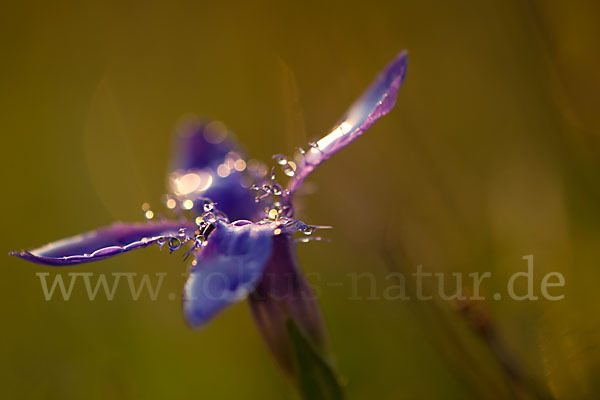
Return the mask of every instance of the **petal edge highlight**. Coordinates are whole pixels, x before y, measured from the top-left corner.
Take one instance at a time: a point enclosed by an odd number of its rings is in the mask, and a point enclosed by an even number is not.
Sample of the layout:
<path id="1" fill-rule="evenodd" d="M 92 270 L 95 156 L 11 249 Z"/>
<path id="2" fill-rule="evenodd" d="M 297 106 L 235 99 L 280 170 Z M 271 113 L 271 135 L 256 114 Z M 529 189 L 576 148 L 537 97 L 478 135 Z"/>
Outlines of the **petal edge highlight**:
<path id="1" fill-rule="evenodd" d="M 304 154 L 304 162 L 290 181 L 288 185 L 289 191 L 293 193 L 312 172 L 322 163 L 342 148 L 346 146 L 357 138 L 370 128 L 377 119 L 386 114 L 394 107 L 399 89 L 405 78 L 408 59 L 406 51 L 402 51 L 377 77 L 355 102 L 353 103 L 333 129 Z"/>
<path id="2" fill-rule="evenodd" d="M 142 247 L 146 247 L 163 239 L 175 238 L 181 243 L 193 237 L 195 226 L 187 222 L 162 221 L 158 222 L 134 223 L 118 223 L 92 231 L 56 241 L 34 249 L 17 252 L 10 252 L 9 255 L 15 256 L 34 263 L 52 266 L 66 266 L 99 260 Z"/>

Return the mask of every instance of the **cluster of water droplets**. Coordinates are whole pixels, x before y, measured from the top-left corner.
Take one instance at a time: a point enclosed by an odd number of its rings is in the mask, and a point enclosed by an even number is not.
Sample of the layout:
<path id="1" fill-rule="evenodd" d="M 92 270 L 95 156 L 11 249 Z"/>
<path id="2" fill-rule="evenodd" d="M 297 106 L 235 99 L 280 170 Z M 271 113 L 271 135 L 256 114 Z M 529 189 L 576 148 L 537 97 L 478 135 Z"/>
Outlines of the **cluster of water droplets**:
<path id="1" fill-rule="evenodd" d="M 196 202 L 202 202 L 202 206 L 203 214 L 195 218 L 196 229 L 193 235 L 188 234 L 185 228 L 180 228 L 177 234 L 159 237 L 156 242 L 159 246 L 161 250 L 166 245 L 171 253 L 181 248 L 186 243 L 193 240 L 193 245 L 185 254 L 185 260 L 195 250 L 200 248 L 206 246 L 209 235 L 213 232 L 218 221 L 229 222 L 226 216 L 214 206 L 217 204 L 206 198 L 201 199 L 197 199 Z"/>
<path id="2" fill-rule="evenodd" d="M 180 228 L 177 234 L 168 236 L 162 236 L 157 239 L 157 243 L 161 250 L 165 244 L 168 246 L 170 253 L 175 251 L 182 247 L 183 244 L 190 240 L 186 233 L 184 228 Z"/>
<path id="3" fill-rule="evenodd" d="M 219 221 L 229 222 L 228 218 L 214 206 L 217 204 L 208 199 L 203 199 L 203 214 L 197 217 L 194 222 L 196 223 L 197 228 L 194 233 L 194 244 L 186 254 L 186 258 L 194 251 L 207 245 L 209 236 L 216 228 L 218 220 Z"/>
<path id="4" fill-rule="evenodd" d="M 306 156 L 307 152 L 304 148 L 300 147 L 295 147 L 296 152 L 292 158 L 293 160 L 288 159 L 288 157 L 282 154 L 277 154 L 272 157 L 276 162 L 282 169 L 283 173 L 287 176 L 291 178 L 295 176 L 299 170 L 303 168 L 308 162 Z M 321 153 L 317 142 L 309 142 L 308 145 L 311 150 L 316 150 L 316 152 Z"/>
<path id="5" fill-rule="evenodd" d="M 274 222 L 278 223 L 273 234 L 278 235 L 284 232 L 301 232 L 302 236 L 294 240 L 298 242 L 322 241 L 327 239 L 313 235 L 317 229 L 332 228 L 328 226 L 309 225 L 292 218 L 294 213 L 289 197 L 290 192 L 276 180 L 276 167 L 272 167 L 270 175 L 266 179 L 266 166 L 255 160 L 246 161 L 236 153 L 228 153 L 220 167 L 222 171 L 216 171 L 219 177 L 224 178 L 235 172 L 247 173 L 248 180 L 256 182 L 262 180 L 262 184 L 252 184 L 249 189 L 256 192 L 255 199 L 257 203 L 268 198 L 272 199 L 266 203 L 264 218 L 257 224 L 270 224 Z M 209 235 L 215 230 L 218 221 L 229 222 L 227 216 L 218 210 L 210 199 L 199 197 L 193 198 L 169 195 L 164 196 L 164 204 L 168 210 L 174 211 L 181 217 L 181 213 L 199 208 L 203 211 L 202 215 L 196 217 L 194 221 L 197 227 L 193 236 L 187 234 L 184 227 L 175 234 L 158 238 L 157 243 L 161 249 L 166 245 L 171 253 L 179 249 L 187 242 L 193 240 L 193 246 L 186 252 L 185 259 L 195 250 L 206 246 Z M 275 154 L 273 158 L 286 177 L 293 178 L 306 164 L 306 150 L 298 146 L 292 160 L 282 154 Z M 142 207 L 143 217 L 148 220 L 158 217 L 147 202 Z M 309 142 L 309 147 L 320 151 L 316 142 Z"/>
<path id="6" fill-rule="evenodd" d="M 258 202 L 271 196 L 278 197 L 286 197 L 290 195 L 289 190 L 285 189 L 282 185 L 277 182 L 275 175 L 275 166 L 271 170 L 270 179 L 262 184 L 255 184 L 250 187 L 250 189 L 256 192 L 255 201 Z M 300 168 L 305 163 L 304 158 L 305 150 L 301 148 L 296 148 L 297 151 L 293 161 L 283 154 L 276 154 L 272 156 L 278 167 L 280 167 L 284 175 L 292 179 L 296 174 L 300 164 Z"/>
<path id="7" fill-rule="evenodd" d="M 308 225 L 300 221 L 293 218 L 294 211 L 291 204 L 290 191 L 280 184 L 276 179 L 276 167 L 272 167 L 269 179 L 264 181 L 261 185 L 255 184 L 249 188 L 256 192 L 254 201 L 259 202 L 270 198 L 271 200 L 264 209 L 264 220 L 257 222 L 260 224 L 269 224 L 275 222 L 279 223 L 274 230 L 274 234 L 277 235 L 283 232 L 300 232 L 304 235 L 294 240 L 297 242 L 324 241 L 325 239 L 319 236 L 314 236 L 315 230 L 320 229 L 332 228 L 330 226 Z M 276 154 L 272 157 L 277 165 L 288 178 L 294 178 L 297 174 L 308 162 L 306 158 L 307 151 L 298 146 L 294 155 L 291 159 L 283 154 Z M 321 152 L 316 142 L 311 142 L 307 145 L 312 149 L 316 149 L 319 153 Z"/>
<path id="8" fill-rule="evenodd" d="M 268 206 L 264 208 L 265 215 L 265 219 L 272 221 L 280 221 L 286 219 L 292 218 L 294 210 L 291 205 L 287 204 L 283 204 L 279 201 L 275 201 L 275 202 Z"/>
<path id="9" fill-rule="evenodd" d="M 307 151 L 301 147 L 297 147 L 294 155 L 291 159 L 283 154 L 276 154 L 272 156 L 277 165 L 288 178 L 292 178 L 296 176 L 299 171 L 308 163 L 306 155 Z M 250 187 L 250 189 L 256 191 L 255 201 L 258 202 L 270 196 L 283 197 L 289 196 L 290 192 L 275 180 L 275 167 L 271 171 L 270 180 L 260 185 L 255 184 Z M 321 152 L 317 143 L 315 142 L 309 142 L 308 145 L 311 149 Z"/>
<path id="10" fill-rule="evenodd" d="M 299 220 L 289 217 L 282 217 L 275 219 L 266 217 L 257 223 L 258 225 L 278 223 L 273 231 L 274 235 L 279 235 L 285 232 L 291 234 L 298 232 L 302 233 L 301 237 L 294 239 L 295 242 L 300 242 L 305 243 L 311 241 L 323 241 L 328 240 L 318 236 L 312 236 L 319 229 L 330 229 L 332 226 L 313 225 L 309 225 Z"/>
<path id="11" fill-rule="evenodd" d="M 330 226 L 312 225 L 308 225 L 301 222 L 297 227 L 300 232 L 302 232 L 303 236 L 296 238 L 294 242 L 305 243 L 312 241 L 325 241 L 328 239 L 318 236 L 313 236 L 315 232 L 319 229 L 329 229 L 332 227 Z"/>
<path id="12" fill-rule="evenodd" d="M 273 156 L 273 158 L 277 164 L 281 167 L 283 172 L 286 176 L 291 177 L 295 176 L 296 171 L 297 169 L 297 165 L 295 161 L 292 161 L 288 160 L 286 156 L 282 154 L 277 154 Z"/>
<path id="13" fill-rule="evenodd" d="M 255 184 L 250 187 L 250 190 L 256 191 L 255 197 L 255 201 L 259 202 L 262 200 L 271 196 L 278 197 L 286 197 L 290 194 L 288 190 L 283 188 L 283 186 L 277 182 L 275 174 L 275 168 L 273 167 L 271 171 L 270 179 L 259 185 Z"/>

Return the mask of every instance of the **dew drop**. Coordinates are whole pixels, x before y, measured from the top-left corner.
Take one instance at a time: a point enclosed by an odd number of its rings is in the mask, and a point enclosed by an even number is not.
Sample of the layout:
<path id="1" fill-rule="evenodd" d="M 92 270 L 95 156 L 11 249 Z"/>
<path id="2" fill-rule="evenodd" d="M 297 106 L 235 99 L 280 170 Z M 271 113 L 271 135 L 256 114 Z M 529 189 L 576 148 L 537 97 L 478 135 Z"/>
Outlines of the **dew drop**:
<path id="1" fill-rule="evenodd" d="M 195 237 L 195 247 L 200 247 L 204 246 L 206 242 L 206 237 L 202 234 L 200 234 Z"/>
<path id="2" fill-rule="evenodd" d="M 289 177 L 293 177 L 295 174 L 295 168 L 292 164 L 292 162 L 288 162 L 290 163 L 286 163 L 283 167 L 283 173 Z"/>
<path id="3" fill-rule="evenodd" d="M 287 205 L 282 208 L 282 213 L 285 217 L 289 218 L 293 216 L 294 211 L 292 206 L 288 205 Z"/>
<path id="4" fill-rule="evenodd" d="M 157 240 L 157 244 L 158 244 L 160 249 L 162 250 L 163 245 L 166 243 L 166 239 L 163 237 L 159 237 Z"/>
<path id="5" fill-rule="evenodd" d="M 168 241 L 168 245 L 171 253 L 172 252 L 178 250 L 182 245 L 182 243 L 180 239 L 176 237 L 170 237 Z"/>
<path id="6" fill-rule="evenodd" d="M 203 207 L 204 212 L 211 212 L 214 208 L 214 204 L 213 202 L 209 200 L 205 200 Z"/>
<path id="7" fill-rule="evenodd" d="M 211 224 L 216 222 L 217 219 L 215 215 L 211 212 L 207 212 L 202 215 L 202 219 L 207 223 Z"/>
<path id="8" fill-rule="evenodd" d="M 273 220 L 275 220 L 278 216 L 279 215 L 278 210 L 274 209 L 270 209 L 268 213 L 268 217 Z"/>
<path id="9" fill-rule="evenodd" d="M 271 189 L 272 189 L 272 193 L 276 196 L 281 196 L 283 192 L 283 188 L 279 185 L 280 184 L 274 183 Z"/>
<path id="10" fill-rule="evenodd" d="M 315 232 L 316 228 L 317 227 L 311 226 L 307 226 L 302 232 L 306 235 L 308 236 L 313 234 Z"/>
<path id="11" fill-rule="evenodd" d="M 273 155 L 273 159 L 277 162 L 276 163 L 282 166 L 287 164 L 288 161 L 287 160 L 286 156 L 282 154 L 275 154 L 277 155 Z"/>

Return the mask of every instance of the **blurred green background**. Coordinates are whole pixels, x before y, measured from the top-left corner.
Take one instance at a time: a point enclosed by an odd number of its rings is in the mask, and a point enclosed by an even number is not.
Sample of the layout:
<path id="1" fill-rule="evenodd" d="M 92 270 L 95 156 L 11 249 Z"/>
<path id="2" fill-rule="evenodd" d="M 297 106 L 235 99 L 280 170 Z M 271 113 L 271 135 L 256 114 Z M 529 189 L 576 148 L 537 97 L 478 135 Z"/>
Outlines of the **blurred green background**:
<path id="1" fill-rule="evenodd" d="M 600 8 L 597 2 L 537 1 L 305 2 L 60 2 L 28 1 L 4 5 L 1 15 L 0 111 L 2 115 L 3 253 L 46 243 L 119 220 L 140 220 L 142 202 L 158 205 L 164 192 L 173 128 L 182 114 L 195 113 L 224 121 L 244 144 L 251 156 L 264 160 L 324 134 L 383 66 L 405 47 L 410 52 L 408 75 L 394 110 L 358 141 L 323 166 L 311 179 L 319 190 L 305 200 L 301 217 L 305 222 L 332 225 L 331 242 L 300 245 L 299 256 L 304 269 L 320 288 L 320 301 L 329 326 L 336 364 L 351 399 L 426 399 L 507 398 L 507 377 L 486 345 L 447 303 L 348 299 L 353 294 L 347 273 L 374 272 L 379 295 L 388 284 L 386 250 L 396 259 L 396 267 L 410 273 L 421 263 L 428 272 L 493 272 L 482 288 L 488 294 L 503 290 L 509 275 L 527 268 L 522 256 L 534 254 L 536 294 L 543 274 L 558 270 L 565 276 L 564 301 L 489 301 L 486 312 L 521 372 L 539 392 L 563 399 L 600 398 L 600 330 L 598 294 L 600 242 L 600 115 Z M 57 271 L 3 256 L 0 292 L 3 321 L 0 336 L 0 397 L 8 399 L 295 398 L 294 392 L 269 356 L 243 302 L 227 310 L 202 331 L 189 331 L 182 318 L 179 301 L 170 301 L 165 294 L 181 292 L 185 267 L 178 256 L 152 248 L 76 268 L 80 272 L 169 272 L 157 302 L 144 295 L 135 303 L 126 289 L 118 291 L 113 301 L 89 301 L 82 285 L 76 285 L 71 301 L 45 301 L 36 272 Z M 360 281 L 359 293 L 369 295 L 369 281 Z M 329 281 L 345 281 L 345 287 L 326 287 Z"/>

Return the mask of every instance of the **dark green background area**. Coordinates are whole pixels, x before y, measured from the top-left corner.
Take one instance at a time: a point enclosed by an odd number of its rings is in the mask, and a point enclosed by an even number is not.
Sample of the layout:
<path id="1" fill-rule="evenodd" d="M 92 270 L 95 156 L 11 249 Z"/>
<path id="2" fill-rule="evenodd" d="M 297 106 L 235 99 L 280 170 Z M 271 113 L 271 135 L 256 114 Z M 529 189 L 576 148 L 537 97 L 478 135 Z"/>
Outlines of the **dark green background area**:
<path id="1" fill-rule="evenodd" d="M 5 3 L 0 16 L 0 103 L 2 142 L 2 254 L 83 232 L 119 220 L 141 220 L 141 204 L 148 201 L 157 211 L 164 193 L 174 127 L 182 114 L 195 113 L 223 121 L 242 140 L 251 156 L 264 160 L 324 134 L 385 64 L 404 48 L 409 49 L 409 69 L 395 109 L 360 139 L 324 165 L 311 178 L 318 191 L 304 199 L 299 217 L 308 223 L 333 225 L 336 229 L 324 233 L 332 242 L 304 244 L 299 247 L 300 262 L 319 290 L 321 304 L 329 326 L 336 362 L 351 399 L 428 399 L 507 398 L 506 378 L 489 350 L 448 303 L 366 299 L 371 288 L 366 279 L 357 286 L 363 300 L 352 300 L 353 286 L 347 274 L 373 272 L 378 297 L 390 285 L 385 249 L 393 254 L 400 269 L 409 275 L 419 265 L 432 272 L 491 272 L 494 277 L 483 284 L 489 316 L 524 377 L 559 399 L 600 398 L 600 330 L 598 298 L 600 239 L 600 116 L 600 10 L 596 2 L 543 1 L 293 2 L 49 2 Z M 293 391 L 268 354 L 243 303 L 228 309 L 200 332 L 188 329 L 179 310 L 185 263 L 155 247 L 60 272 L 167 274 L 157 302 L 144 295 L 135 303 L 123 285 L 112 301 L 88 300 L 82 285 L 76 285 L 72 299 L 45 301 L 36 272 L 58 272 L 2 255 L 0 358 L 0 397 L 8 399 L 294 398 Z M 492 293 L 505 293 L 508 277 L 527 268 L 522 256 L 534 254 L 536 295 L 543 275 L 556 270 L 565 276 L 564 301 L 492 301 Z M 342 287 L 327 286 L 327 282 L 344 282 Z"/>

